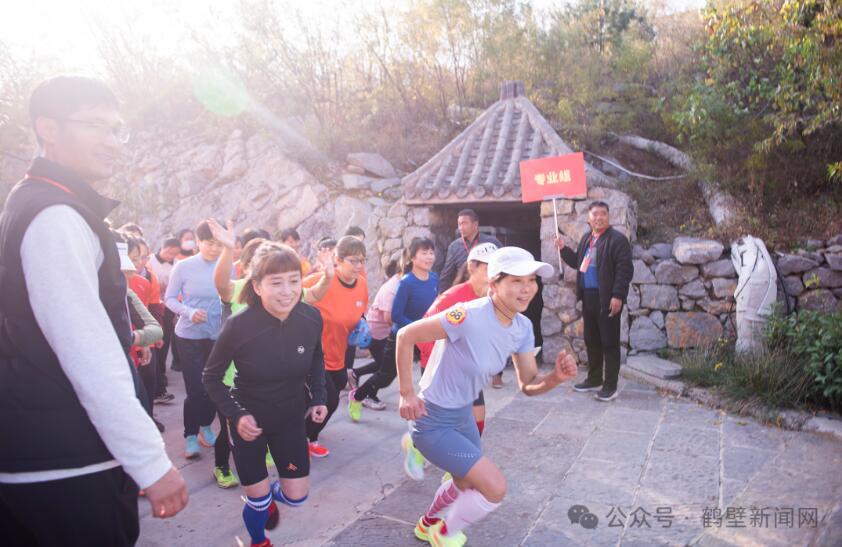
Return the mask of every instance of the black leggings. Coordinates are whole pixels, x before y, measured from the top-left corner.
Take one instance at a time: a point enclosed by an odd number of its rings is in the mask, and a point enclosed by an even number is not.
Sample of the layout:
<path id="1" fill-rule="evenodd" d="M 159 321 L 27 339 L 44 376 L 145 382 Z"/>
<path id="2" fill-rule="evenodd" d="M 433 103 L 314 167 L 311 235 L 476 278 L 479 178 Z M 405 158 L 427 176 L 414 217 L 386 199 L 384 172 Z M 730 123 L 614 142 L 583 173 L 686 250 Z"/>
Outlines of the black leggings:
<path id="1" fill-rule="evenodd" d="M 219 467 L 225 470 L 230 470 L 229 461 L 231 452 L 231 448 L 228 431 L 229 426 L 229 422 L 221 413 L 217 411 L 217 415 L 220 423 L 220 431 L 215 441 L 214 449 L 215 467 Z"/>
<path id="2" fill-rule="evenodd" d="M 309 416 L 306 420 L 306 431 L 309 441 L 314 442 L 318 441 L 319 434 L 325 427 L 338 406 L 339 400 L 339 392 L 347 385 L 347 373 L 345 368 L 337 371 L 325 371 L 326 380 L 327 402 L 328 413 L 325 419 L 322 423 L 316 423 Z M 307 395 L 307 403 L 309 407 L 311 401 L 308 390 Z"/>
<path id="3" fill-rule="evenodd" d="M 390 335 L 386 340 L 384 345 L 382 359 L 379 367 L 375 373 L 363 384 L 359 387 L 355 393 L 355 400 L 362 401 L 368 397 L 376 397 L 379 390 L 389 386 L 396 377 L 396 340 L 394 335 Z"/>
<path id="4" fill-rule="evenodd" d="M 358 368 L 353 369 L 356 377 L 359 378 L 364 375 L 373 374 L 382 367 L 385 345 L 387 339 L 372 339 L 370 346 L 368 348 L 374 360 L 371 362 Z"/>
<path id="5" fill-rule="evenodd" d="M 352 369 L 353 367 L 356 356 L 356 347 L 349 344 L 346 348 L 346 351 L 344 357 L 344 363 L 346 369 Z"/>

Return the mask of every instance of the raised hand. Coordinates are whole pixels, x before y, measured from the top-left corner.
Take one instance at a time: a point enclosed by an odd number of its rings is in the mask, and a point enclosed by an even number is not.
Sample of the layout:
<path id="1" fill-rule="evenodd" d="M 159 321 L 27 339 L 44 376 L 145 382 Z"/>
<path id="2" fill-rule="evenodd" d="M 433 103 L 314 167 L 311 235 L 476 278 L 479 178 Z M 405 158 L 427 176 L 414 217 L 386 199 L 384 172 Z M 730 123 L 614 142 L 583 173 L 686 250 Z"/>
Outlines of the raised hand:
<path id="1" fill-rule="evenodd" d="M 230 249 L 234 249 L 236 242 L 236 237 L 233 223 L 230 219 L 226 223 L 226 228 L 224 228 L 214 219 L 208 219 L 208 224 L 214 238 L 226 247 Z"/>
<path id="2" fill-rule="evenodd" d="M 327 277 L 332 277 L 334 273 L 334 262 L 333 251 L 329 250 L 319 250 L 316 257 L 318 267 L 318 270 L 323 271 Z"/>

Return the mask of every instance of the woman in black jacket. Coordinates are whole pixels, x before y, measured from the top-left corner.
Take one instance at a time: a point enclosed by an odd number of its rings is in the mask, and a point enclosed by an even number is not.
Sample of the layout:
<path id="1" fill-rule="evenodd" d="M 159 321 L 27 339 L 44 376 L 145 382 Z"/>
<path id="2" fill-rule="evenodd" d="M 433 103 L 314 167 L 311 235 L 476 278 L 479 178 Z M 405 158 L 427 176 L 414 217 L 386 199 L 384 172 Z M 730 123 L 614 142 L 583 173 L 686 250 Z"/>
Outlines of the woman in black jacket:
<path id="1" fill-rule="evenodd" d="M 243 517 L 254 546 L 272 546 L 263 530 L 276 527 L 278 519 L 276 500 L 294 507 L 303 504 L 309 493 L 309 455 L 304 417 L 309 416 L 316 422 L 323 421 L 327 413 L 323 350 L 321 344 L 322 318 L 316 309 L 302 302 L 301 266 L 297 253 L 287 246 L 268 242 L 261 245 L 254 255 L 240 299 L 249 307 L 225 322 L 208 360 L 203 379 L 208 395 L 228 420 L 235 464 L 247 497 Z M 265 460 L 267 445 L 275 462 L 280 479 L 270 485 Z M 221 381 L 232 360 L 236 368 L 234 386 L 230 391 Z"/>

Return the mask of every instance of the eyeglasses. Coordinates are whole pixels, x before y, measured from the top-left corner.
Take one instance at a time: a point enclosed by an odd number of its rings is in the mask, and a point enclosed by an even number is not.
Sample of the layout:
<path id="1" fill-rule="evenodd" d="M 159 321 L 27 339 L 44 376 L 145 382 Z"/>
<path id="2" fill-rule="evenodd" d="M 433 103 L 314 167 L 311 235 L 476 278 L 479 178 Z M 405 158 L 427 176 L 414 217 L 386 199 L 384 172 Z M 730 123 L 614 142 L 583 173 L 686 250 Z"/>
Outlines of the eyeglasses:
<path id="1" fill-rule="evenodd" d="M 362 266 L 366 264 L 366 259 L 364 258 L 343 258 L 343 260 L 349 263 L 354 267 L 358 267 Z"/>
<path id="2" fill-rule="evenodd" d="M 89 128 L 101 138 L 112 136 L 121 144 L 126 144 L 130 138 L 130 133 L 127 127 L 122 124 L 110 125 L 105 123 L 67 118 L 62 121 L 75 123 Z"/>

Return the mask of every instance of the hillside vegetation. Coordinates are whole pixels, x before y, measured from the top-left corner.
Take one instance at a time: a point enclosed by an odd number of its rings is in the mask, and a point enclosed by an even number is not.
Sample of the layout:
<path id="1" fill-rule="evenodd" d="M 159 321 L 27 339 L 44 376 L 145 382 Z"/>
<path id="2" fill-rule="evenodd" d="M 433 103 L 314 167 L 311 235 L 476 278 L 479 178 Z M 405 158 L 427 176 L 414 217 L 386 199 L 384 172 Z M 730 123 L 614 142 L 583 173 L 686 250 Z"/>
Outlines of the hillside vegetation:
<path id="1" fill-rule="evenodd" d="M 498 85 L 505 80 L 524 80 L 528 95 L 574 149 L 598 151 L 605 133 L 631 133 L 668 143 L 689 153 L 698 167 L 693 176 L 718 182 L 743 202 L 748 216 L 740 229 L 780 242 L 806 237 L 827 237 L 842 230 L 842 2 L 827 0 L 710 0 L 702 11 L 667 14 L 664 1 L 577 0 L 547 12 L 535 10 L 528 0 L 418 0 L 365 8 L 346 20 L 312 20 L 297 12 L 293 2 L 259 0 L 241 2 L 235 20 L 196 20 L 178 58 L 163 56 L 147 40 L 134 37 L 130 24 L 96 28 L 102 71 L 122 99 L 131 125 L 176 124 L 212 136 L 225 136 L 235 127 L 249 131 L 270 130 L 280 123 L 296 128 L 329 157 L 339 160 L 349 151 L 376 150 L 407 172 L 420 165 L 498 97 Z M 25 106 L 30 89 L 40 78 L 67 68 L 48 58 L 19 59 L 0 42 L 0 151 L 5 159 L 29 157 L 32 148 Z M 676 185 L 668 190 L 675 211 L 696 210 L 699 196 Z M 635 195 L 663 192 L 666 183 L 637 181 Z M 215 39 L 222 24 L 233 38 L 224 42 Z M 699 232 L 717 233 L 699 221 Z"/>

